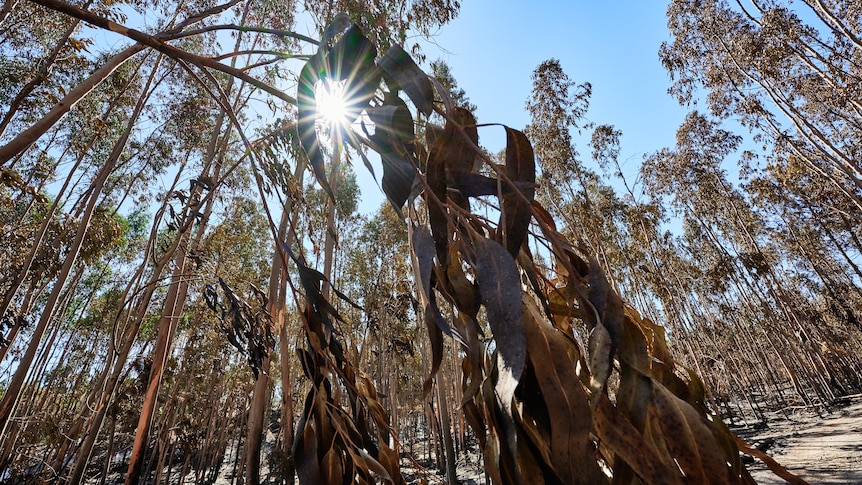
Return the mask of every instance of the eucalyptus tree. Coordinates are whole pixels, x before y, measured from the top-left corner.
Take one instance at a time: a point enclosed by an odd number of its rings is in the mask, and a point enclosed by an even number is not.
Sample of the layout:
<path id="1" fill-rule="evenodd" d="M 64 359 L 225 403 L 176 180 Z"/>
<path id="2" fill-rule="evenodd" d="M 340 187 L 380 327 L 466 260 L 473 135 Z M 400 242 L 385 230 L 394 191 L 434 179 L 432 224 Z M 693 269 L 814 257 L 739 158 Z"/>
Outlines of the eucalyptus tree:
<path id="1" fill-rule="evenodd" d="M 674 40 L 663 45 L 659 56 L 675 81 L 670 91 L 683 103 L 692 103 L 704 90 L 711 113 L 722 118 L 733 118 L 749 129 L 772 150 L 765 170 L 775 179 L 782 180 L 791 171 L 803 169 L 812 184 L 796 194 L 810 206 L 826 212 L 838 211 L 847 214 L 855 227 L 859 226 L 858 215 L 862 206 L 862 174 L 857 155 L 862 106 L 859 102 L 860 60 L 859 26 L 853 20 L 859 13 L 854 3 L 813 0 L 793 3 L 776 1 L 746 3 L 710 0 L 702 2 L 673 1 L 668 8 L 668 25 Z M 789 181 L 788 190 L 795 189 L 796 183 Z M 829 192 L 817 190 L 822 186 L 830 186 Z"/>
<path id="2" fill-rule="evenodd" d="M 819 342 L 826 338 L 817 330 L 823 326 L 815 311 L 812 315 L 812 295 L 790 285 L 793 281 L 785 270 L 774 243 L 768 240 L 769 235 L 762 214 L 757 213 L 742 193 L 728 182 L 721 164 L 735 153 L 741 138 L 720 128 L 718 124 L 695 112 L 689 115 L 679 130 L 675 149 L 660 152 L 646 161 L 643 170 L 649 186 L 656 193 L 670 195 L 675 208 L 688 225 L 688 244 L 693 247 L 695 256 L 708 268 L 712 265 L 711 273 L 705 275 L 714 283 L 711 294 L 729 294 L 731 301 L 737 300 L 742 304 L 740 308 L 762 327 L 756 330 L 774 349 L 772 353 L 803 399 L 809 399 L 805 387 L 812 386 L 819 397 L 829 401 L 840 388 L 831 389 L 819 347 L 814 346 L 812 341 Z M 787 332 L 788 324 L 794 333 Z M 778 326 L 779 320 L 787 323 Z"/>
<path id="3" fill-rule="evenodd" d="M 349 147 L 341 151 L 361 158 L 368 147 L 383 157 L 383 189 L 396 214 L 406 223 L 415 294 L 428 335 L 431 362 L 423 386 L 423 396 L 430 395 L 442 364 L 444 334 L 461 351 L 461 411 L 477 437 L 488 474 L 496 484 L 522 481 L 610 483 L 605 466 L 619 483 L 633 481 L 682 483 L 686 480 L 741 483 L 749 477 L 738 452 L 765 456 L 729 431 L 707 407 L 702 382 L 672 358 L 661 328 L 621 301 L 591 249 L 557 231 L 555 220 L 535 197 L 535 159 L 533 146 L 524 132 L 504 126 L 508 145 L 500 165 L 479 149 L 475 119 L 466 108 L 453 106 L 444 87 L 421 71 L 401 45 L 406 31 L 389 17 L 404 14 L 421 30 L 451 18 L 454 3 L 436 1 L 357 6 L 356 23 L 325 8 L 344 7 L 335 1 L 313 13 L 331 24 L 322 29 L 321 42 L 301 38 L 317 48 L 299 71 L 296 99 L 257 77 L 261 64 L 239 69 L 179 47 L 172 41 L 222 29 L 274 34 L 273 30 L 197 23 L 224 12 L 249 11 L 238 1 L 198 12 L 168 11 L 186 18 L 154 36 L 128 29 L 97 14 L 56 0 L 32 0 L 96 26 L 121 33 L 135 41 L 128 56 L 144 51 L 189 75 L 219 107 L 231 127 L 211 145 L 231 160 L 219 177 L 196 177 L 192 185 L 204 185 L 198 199 L 178 191 L 183 169 L 160 201 L 146 253 L 123 293 L 121 310 L 117 312 L 111 355 L 76 424 L 86 431 L 76 444 L 70 481 L 80 482 L 123 377 L 131 351 L 147 317 L 182 316 L 177 312 L 151 308 L 162 274 L 182 266 L 194 247 L 184 235 L 197 227 L 199 203 L 225 196 L 227 185 L 252 185 L 257 191 L 274 248 L 270 266 L 255 248 L 263 282 L 269 267 L 270 291 L 238 291 L 226 282 L 203 290 L 205 302 L 231 337 L 243 347 L 257 376 L 249 405 L 241 407 L 250 429 L 243 466 L 254 467 L 269 381 L 264 372 L 274 344 L 272 312 L 284 312 L 281 285 L 289 285 L 302 325 L 297 355 L 307 386 L 291 449 L 300 483 L 377 482 L 405 483 L 391 421 L 375 383 L 346 352 L 341 329 L 348 325 L 345 308 L 359 306 L 339 289 L 337 265 L 325 262 L 334 251 L 337 167 L 324 163 L 325 143 L 315 125 L 320 100 L 313 90 L 318 81 L 343 81 L 352 120 L 366 112 L 375 130 L 341 132 Z M 302 177 L 297 177 L 281 191 L 273 191 L 279 174 L 272 159 L 302 165 L 288 151 L 277 153 L 273 140 L 286 132 L 294 133 L 328 207 L 323 272 L 312 267 L 304 239 L 287 240 L 287 232 L 297 234 L 284 201 L 303 203 Z M 254 142 L 248 138 L 225 90 L 212 70 L 234 77 L 296 107 L 298 117 Z M 170 376 L 197 346 L 188 342 L 171 353 L 171 334 L 185 327 L 158 324 L 155 358 L 163 359 L 162 372 L 141 368 L 148 380 L 138 419 L 155 407 L 160 381 L 179 391 L 187 384 Z M 14 159 L 54 127 L 70 106 L 62 103 L 0 148 L 0 160 Z M 165 432 L 181 414 L 182 400 L 169 395 L 158 422 L 153 467 L 166 456 Z M 419 145 L 408 98 L 423 120 L 436 112 L 446 123 L 425 148 Z M 125 59 L 114 57 L 78 86 L 69 102 L 79 101 Z M 469 197 L 497 198 L 499 220 L 470 211 Z M 530 244 L 546 246 L 555 266 L 550 274 L 528 252 Z M 271 201 L 280 198 L 285 224 L 276 224 Z M 81 199 L 91 205 L 105 184 L 99 176 L 92 192 Z M 127 481 L 136 481 L 141 467 L 130 459 Z M 572 328 L 589 331 L 589 344 L 581 345 Z M 138 425 L 138 452 L 151 441 Z M 283 57 L 267 51 L 260 62 L 270 65 Z M 767 464 L 785 478 L 796 479 L 769 459 Z M 569 142 L 560 164 L 574 163 Z M 598 225 L 591 227 L 594 246 L 601 247 Z M 225 410 L 237 409 L 236 400 L 228 395 Z M 171 214 L 171 200 L 179 199 L 182 209 Z M 157 78 L 153 69 L 141 73 L 148 80 Z M 591 183 L 581 172 L 584 192 Z M 251 469 L 249 481 L 261 478 Z M 210 422 L 227 427 L 224 419 Z"/>

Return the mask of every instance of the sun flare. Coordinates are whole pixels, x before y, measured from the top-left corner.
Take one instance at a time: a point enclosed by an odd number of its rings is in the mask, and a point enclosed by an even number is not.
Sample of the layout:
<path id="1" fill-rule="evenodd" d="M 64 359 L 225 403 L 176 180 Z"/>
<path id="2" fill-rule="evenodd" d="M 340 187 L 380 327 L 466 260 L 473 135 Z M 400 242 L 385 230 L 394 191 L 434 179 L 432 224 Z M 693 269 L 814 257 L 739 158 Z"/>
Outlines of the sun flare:
<path id="1" fill-rule="evenodd" d="M 317 109 L 318 121 L 327 129 L 331 129 L 347 124 L 347 105 L 345 89 L 343 81 L 318 81 L 315 86 L 315 97 L 317 105 Z"/>

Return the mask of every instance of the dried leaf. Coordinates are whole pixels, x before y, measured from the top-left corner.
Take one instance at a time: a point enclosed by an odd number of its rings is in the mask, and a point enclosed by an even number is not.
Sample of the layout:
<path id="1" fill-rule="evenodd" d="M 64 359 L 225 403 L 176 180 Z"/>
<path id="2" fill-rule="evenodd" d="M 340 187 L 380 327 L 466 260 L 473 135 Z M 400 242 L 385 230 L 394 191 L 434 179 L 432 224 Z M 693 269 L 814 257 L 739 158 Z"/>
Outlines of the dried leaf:
<path id="1" fill-rule="evenodd" d="M 330 448 L 328 452 L 325 454 L 321 464 L 321 469 L 324 482 L 321 483 L 335 484 L 342 483 L 344 474 L 343 459 L 341 453 L 335 448 Z"/>
<path id="2" fill-rule="evenodd" d="M 297 90 L 297 98 L 298 118 L 297 125 L 300 144 L 307 156 L 313 172 L 318 182 L 327 194 L 334 199 L 334 195 L 326 177 L 323 156 L 315 128 L 315 122 L 317 115 L 317 105 L 315 95 L 315 84 L 326 75 L 325 51 L 321 50 L 307 61 L 300 72 Z"/>
<path id="3" fill-rule="evenodd" d="M 378 440 L 379 444 L 379 463 L 386 469 L 390 476 L 394 478 L 394 485 L 403 485 L 405 481 L 400 472 L 399 458 L 397 453 L 387 445 L 385 436 L 381 436 Z"/>
<path id="4" fill-rule="evenodd" d="M 595 257 L 589 256 L 589 282 L 590 286 L 588 296 L 590 302 L 595 309 L 601 321 L 609 332 L 615 347 L 618 346 L 622 335 L 622 329 L 624 313 L 624 307 L 621 299 L 611 287 L 603 270 Z"/>
<path id="5" fill-rule="evenodd" d="M 369 137 L 378 147 L 383 169 L 382 189 L 393 206 L 399 213 L 411 192 L 416 173 L 414 166 L 418 164 L 412 153 L 414 135 L 412 118 L 405 104 L 396 96 L 391 102 L 399 104 L 389 104 L 369 109 L 369 116 L 375 125 L 375 133 Z"/>
<path id="6" fill-rule="evenodd" d="M 499 194 L 501 188 L 497 179 L 473 172 L 454 172 L 450 171 L 449 176 L 454 188 L 458 190 L 464 197 L 475 197 L 493 195 Z M 534 190 L 535 184 L 527 182 L 514 181 L 514 185 L 521 191 L 529 191 Z M 502 190 L 503 194 L 513 194 L 513 191 L 508 184 L 502 184 Z"/>
<path id="7" fill-rule="evenodd" d="M 529 357 L 546 406 L 550 428 L 550 463 L 563 483 L 576 483 L 593 484 L 605 482 L 605 478 L 598 466 L 590 434 L 592 426 L 591 411 L 585 392 L 579 383 L 574 364 L 578 361 L 577 350 L 566 338 L 551 326 L 543 322 L 540 311 L 529 298 L 525 298 L 524 327 Z"/>
<path id="8" fill-rule="evenodd" d="M 415 106 L 428 117 L 433 110 L 433 89 L 428 77 L 418 66 L 403 48 L 396 44 L 391 47 L 376 63 L 383 72 L 384 79 L 390 88 L 403 90 L 410 98 Z"/>
<path id="9" fill-rule="evenodd" d="M 674 465 L 657 453 L 653 447 L 644 445 L 643 437 L 620 411 L 613 407 L 607 396 L 601 393 L 595 408 L 594 421 L 595 432 L 602 444 L 608 448 L 616 455 L 615 460 L 622 459 L 645 483 L 654 484 L 677 484 L 682 485 L 683 479 Z"/>
<path id="10" fill-rule="evenodd" d="M 301 485 L 317 485 L 321 483 L 332 483 L 324 481 L 318 461 L 318 446 L 316 434 L 311 426 L 306 425 L 303 429 L 294 447 L 294 457 L 296 465 L 297 476 Z"/>
<path id="11" fill-rule="evenodd" d="M 744 453 L 759 459 L 774 473 L 792 485 L 808 485 L 808 482 L 790 472 L 767 454 L 754 447 L 741 438 L 735 437 L 740 451 Z"/>
<path id="12" fill-rule="evenodd" d="M 375 47 L 362 33 L 358 26 L 353 24 L 346 30 L 328 53 L 326 58 L 328 67 L 327 78 L 344 82 L 345 102 L 346 115 L 350 121 L 355 120 L 363 109 L 367 106 L 379 86 L 381 74 L 379 69 L 374 62 L 377 52 Z"/>
<path id="13" fill-rule="evenodd" d="M 486 309 L 489 325 L 493 333 L 497 351 L 506 372 L 510 373 L 515 382 L 520 378 L 526 358 L 526 343 L 523 328 L 521 324 L 522 312 L 521 286 L 520 275 L 516 265 L 510 254 L 499 244 L 489 239 L 479 236 L 474 239 L 475 260 L 474 267 L 482 303 Z"/>
<path id="14" fill-rule="evenodd" d="M 448 265 L 449 232 L 447 210 L 446 206 L 448 202 L 446 172 L 449 153 L 452 147 L 446 142 L 447 136 L 437 138 L 429 154 L 426 170 L 426 179 L 430 194 L 426 196 L 426 201 L 429 222 L 438 260 L 443 267 Z"/>
<path id="15" fill-rule="evenodd" d="M 592 400 L 594 405 L 602 394 L 604 386 L 611 373 L 612 355 L 612 341 L 609 333 L 603 325 L 598 324 L 590 331 L 589 342 L 590 382 L 590 388 L 593 394 Z"/>
<path id="16" fill-rule="evenodd" d="M 432 389 L 434 376 L 436 375 L 442 362 L 443 346 L 443 339 L 441 330 L 434 320 L 433 312 L 427 311 L 424 314 L 424 320 L 428 333 L 431 347 L 432 359 L 430 372 L 423 383 L 423 398 L 428 396 Z"/>
<path id="17" fill-rule="evenodd" d="M 729 468 L 712 432 L 698 412 L 686 402 L 674 396 L 665 388 L 654 380 L 651 389 L 651 411 L 656 413 L 667 448 L 687 478 L 694 483 L 729 483 Z"/>
<path id="18" fill-rule="evenodd" d="M 505 228 L 505 247 L 515 257 L 526 239 L 532 214 L 531 206 L 535 193 L 534 185 L 535 181 L 535 161 L 532 146 L 523 132 L 505 126 L 507 138 L 506 159 L 506 176 L 512 181 L 529 184 L 527 188 L 520 189 L 522 197 L 514 193 L 503 193 L 501 220 L 501 226 Z"/>

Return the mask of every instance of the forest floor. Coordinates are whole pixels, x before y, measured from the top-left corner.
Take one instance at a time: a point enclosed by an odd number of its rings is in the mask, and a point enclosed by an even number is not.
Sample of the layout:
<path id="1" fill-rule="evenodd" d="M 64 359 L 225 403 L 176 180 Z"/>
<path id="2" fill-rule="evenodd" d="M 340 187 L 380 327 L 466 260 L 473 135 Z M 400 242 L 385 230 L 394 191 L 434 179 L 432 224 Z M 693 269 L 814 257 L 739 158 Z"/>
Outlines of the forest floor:
<path id="1" fill-rule="evenodd" d="M 768 416 L 766 428 L 758 430 L 734 429 L 736 433 L 754 445 L 771 443 L 766 452 L 787 469 L 812 484 L 833 485 L 862 484 L 862 399 L 857 397 L 851 401 L 818 414 L 807 409 L 786 409 L 785 413 L 776 412 Z M 786 482 L 772 473 L 758 460 L 747 466 L 758 484 L 782 484 Z"/>
<path id="2" fill-rule="evenodd" d="M 764 450 L 780 464 L 812 485 L 833 485 L 862 484 L 862 397 L 858 396 L 843 404 L 818 412 L 809 408 L 789 408 L 767 414 L 766 426 L 759 429 L 752 427 L 731 427 L 733 431 L 750 443 Z M 445 484 L 445 473 L 436 470 L 436 463 L 420 458 L 424 456 L 423 443 L 419 443 L 415 451 L 419 462 L 425 469 L 423 473 L 416 473 L 416 469 L 407 458 L 402 458 L 402 467 L 408 484 L 419 483 L 419 478 L 425 478 L 429 484 Z M 468 459 L 462 452 L 457 464 L 457 474 L 461 485 L 484 485 L 486 481 L 484 470 L 477 450 L 470 450 Z M 767 485 L 787 483 L 775 475 L 759 459 L 746 465 L 757 483 Z M 232 467 L 225 464 L 215 485 L 231 485 Z M 122 474 L 118 473 L 109 479 L 107 483 L 122 483 Z M 191 474 L 185 483 L 193 483 L 194 478 Z M 261 475 L 266 476 L 267 470 L 265 464 Z M 234 454 L 235 450 L 229 448 L 229 453 Z"/>

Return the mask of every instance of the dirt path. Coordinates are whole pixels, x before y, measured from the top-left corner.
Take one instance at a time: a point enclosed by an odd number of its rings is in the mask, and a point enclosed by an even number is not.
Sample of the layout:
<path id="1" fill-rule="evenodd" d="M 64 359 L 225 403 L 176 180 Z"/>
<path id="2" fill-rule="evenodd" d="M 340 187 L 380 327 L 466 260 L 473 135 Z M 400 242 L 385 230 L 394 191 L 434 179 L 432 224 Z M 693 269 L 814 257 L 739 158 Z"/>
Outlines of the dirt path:
<path id="1" fill-rule="evenodd" d="M 772 439 L 775 443 L 766 451 L 789 470 L 812 484 L 837 485 L 862 484 L 862 400 L 857 399 L 850 405 L 832 410 L 821 417 L 815 415 L 796 413 L 789 419 L 770 420 L 769 427 L 751 434 L 741 433 L 751 443 L 762 442 Z M 786 482 L 771 473 L 767 468 L 758 461 L 748 467 L 759 484 L 782 484 Z"/>

